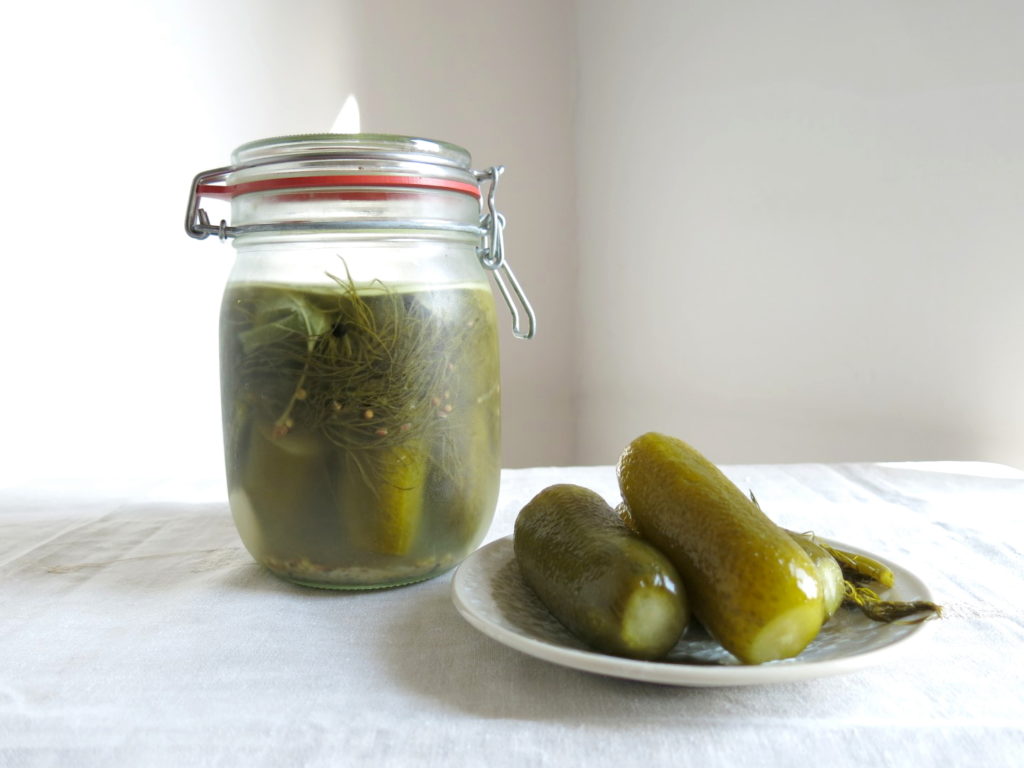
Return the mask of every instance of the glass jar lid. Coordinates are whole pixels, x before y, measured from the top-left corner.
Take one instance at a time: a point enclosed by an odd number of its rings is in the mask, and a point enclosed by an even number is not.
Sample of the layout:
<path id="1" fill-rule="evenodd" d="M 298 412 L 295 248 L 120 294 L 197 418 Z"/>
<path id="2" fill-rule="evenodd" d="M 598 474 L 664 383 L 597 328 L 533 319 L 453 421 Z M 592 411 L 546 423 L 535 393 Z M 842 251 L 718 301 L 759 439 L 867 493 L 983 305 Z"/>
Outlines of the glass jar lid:
<path id="1" fill-rule="evenodd" d="M 416 137 L 386 134 L 301 134 L 262 139 L 246 143 L 235 149 L 232 155 L 232 165 L 241 166 L 283 158 L 294 159 L 327 155 L 340 158 L 368 158 L 420 162 L 469 170 L 471 163 L 471 155 L 466 149 L 451 143 Z"/>
<path id="2" fill-rule="evenodd" d="M 479 176 L 470 169 L 471 157 L 469 152 L 454 144 L 416 137 L 380 134 L 308 134 L 270 138 L 250 142 L 239 147 L 232 153 L 232 164 L 223 178 L 200 185 L 199 192 L 204 196 L 232 199 L 243 194 L 292 189 L 315 190 L 361 188 L 387 189 L 396 188 L 448 190 L 480 198 Z"/>

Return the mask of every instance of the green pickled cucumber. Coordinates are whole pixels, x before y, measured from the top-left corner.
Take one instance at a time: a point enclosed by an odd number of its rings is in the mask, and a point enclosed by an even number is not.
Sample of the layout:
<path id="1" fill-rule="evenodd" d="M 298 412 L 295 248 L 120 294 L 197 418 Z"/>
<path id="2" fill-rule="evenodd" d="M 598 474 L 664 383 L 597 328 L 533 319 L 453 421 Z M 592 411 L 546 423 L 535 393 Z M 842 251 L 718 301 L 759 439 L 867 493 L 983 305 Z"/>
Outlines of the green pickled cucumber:
<path id="1" fill-rule="evenodd" d="M 575 636 L 598 651 L 638 659 L 661 658 L 676 644 L 689 619 L 689 608 L 677 571 L 665 556 L 628 529 L 599 495 L 581 486 L 562 484 L 544 489 L 521 510 L 514 525 L 514 551 L 523 579 L 553 615 Z"/>
<path id="2" fill-rule="evenodd" d="M 891 588 L 894 584 L 894 574 L 888 567 L 874 559 L 862 554 L 850 552 L 830 546 L 826 546 L 827 551 L 832 555 L 839 565 L 846 580 L 857 583 L 868 582 L 873 582 L 885 588 Z"/>
<path id="3" fill-rule="evenodd" d="M 834 559 L 840 568 L 844 582 L 844 605 L 858 608 L 870 619 L 885 623 L 900 621 L 914 623 L 941 616 L 942 607 L 930 601 L 896 601 L 886 599 L 878 594 L 873 587 L 885 590 L 895 585 L 895 577 L 891 569 L 882 563 L 863 554 L 846 551 L 829 545 L 822 545 Z"/>
<path id="4" fill-rule="evenodd" d="M 822 591 L 826 621 L 833 616 L 844 601 L 845 589 L 845 581 L 839 564 L 827 548 L 821 545 L 812 534 L 790 532 L 791 536 L 804 550 L 812 560 L 817 570 Z"/>
<path id="5" fill-rule="evenodd" d="M 341 526 L 331 523 L 333 515 L 330 503 L 330 476 L 328 470 L 329 448 L 306 436 L 290 435 L 274 439 L 269 423 L 251 423 L 241 431 L 245 461 L 231 488 L 233 516 L 244 543 L 256 559 L 276 571 L 280 570 L 269 565 L 269 560 L 289 560 L 296 548 L 312 557 L 328 554 L 342 536 Z"/>
<path id="6" fill-rule="evenodd" d="M 785 531 L 776 525 L 710 461 L 682 440 L 650 432 L 634 440 L 621 455 L 617 469 L 621 492 L 633 521 L 642 536 L 666 554 L 680 572 L 693 613 L 720 644 L 744 663 L 754 664 L 798 655 L 818 634 L 824 619 L 824 602 L 817 569 L 808 555 Z"/>
<path id="7" fill-rule="evenodd" d="M 500 460 L 501 424 L 499 359 L 487 351 L 497 346 L 493 302 L 489 294 L 477 294 L 463 313 L 462 321 L 466 328 L 479 328 L 479 332 L 473 333 L 454 351 L 448 366 L 451 375 L 446 383 L 449 388 L 440 392 L 436 406 L 448 428 L 446 438 L 434 442 L 429 482 L 433 487 L 444 488 L 446 500 L 437 526 L 451 538 L 455 548 L 466 553 L 476 546 L 485 534 L 497 501 Z"/>
<path id="8" fill-rule="evenodd" d="M 359 454 L 345 453 L 342 459 L 345 465 L 338 476 L 336 493 L 341 514 L 348 525 L 349 539 L 363 551 L 389 555 L 406 555 L 412 548 L 419 534 L 423 512 L 427 459 L 422 443 L 416 439 L 393 447 L 363 450 Z"/>

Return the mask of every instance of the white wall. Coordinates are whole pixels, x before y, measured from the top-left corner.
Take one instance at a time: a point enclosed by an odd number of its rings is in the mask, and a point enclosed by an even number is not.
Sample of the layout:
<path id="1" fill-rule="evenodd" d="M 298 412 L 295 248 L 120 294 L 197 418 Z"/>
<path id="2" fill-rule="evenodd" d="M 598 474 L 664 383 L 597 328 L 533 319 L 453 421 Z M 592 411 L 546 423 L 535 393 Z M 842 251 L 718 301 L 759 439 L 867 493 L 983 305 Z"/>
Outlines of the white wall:
<path id="1" fill-rule="evenodd" d="M 298 1 L 287 5 L 267 0 L 148 2 L 101 0 L 93 3 L 59 2 L 17 4 L 6 11 L 0 58 L 7 112 L 0 129 L 6 153 L 3 204 L 8 217 L 0 308 L 0 333 L 4 354 L 0 393 L 8 439 L 0 441 L 0 484 L 18 484 L 36 478 L 91 478 L 104 486 L 147 477 L 178 476 L 182 481 L 221 472 L 216 326 L 220 295 L 233 252 L 229 245 L 189 240 L 182 226 L 191 176 L 200 170 L 226 164 L 231 148 L 253 137 L 329 128 L 345 96 L 347 29 L 338 3 Z"/>
<path id="2" fill-rule="evenodd" d="M 508 255 L 537 305 L 544 331 L 534 343 L 515 342 L 503 332 L 506 385 L 506 460 L 509 465 L 569 462 L 572 437 L 569 342 L 573 301 L 569 263 L 573 245 L 571 128 L 572 20 L 568 3 L 529 2 L 485 8 L 458 0 L 435 2 L 335 0 L 185 0 L 56 2 L 12 5 L 0 30 L 0 57 L 6 115 L 0 123 L 7 175 L 0 196 L 7 217 L 0 308 L 0 390 L 5 438 L 0 441 L 0 486 L 44 478 L 91 478 L 102 485 L 170 475 L 187 478 L 222 472 L 216 332 L 220 292 L 234 253 L 229 245 L 189 240 L 183 229 L 187 190 L 195 172 L 225 164 L 237 144 L 272 135 L 329 130 L 347 94 L 356 93 L 367 130 L 416 133 L 466 144 L 482 165 L 508 165 L 499 200 L 509 220 Z"/>
<path id="3" fill-rule="evenodd" d="M 577 124 L 580 243 L 581 356 L 579 370 L 578 461 L 608 464 L 632 436 L 650 428 L 675 433 L 722 462 L 984 458 L 1024 466 L 1024 142 L 1024 3 L 870 0 L 862 2 L 600 2 L 578 2 L 579 79 Z"/>
<path id="4" fill-rule="evenodd" d="M 1014 2 L 674 2 L 403 0 L 237 0 L 59 2 L 13 5 L 0 32 L 6 182 L 0 189 L 7 221 L 0 307 L 0 394 L 6 438 L 0 441 L 0 485 L 70 475 L 116 484 L 129 478 L 221 472 L 215 321 L 231 246 L 190 240 L 181 231 L 187 187 L 195 171 L 225 163 L 233 146 L 257 137 L 328 129 L 347 94 L 358 95 L 365 129 L 420 134 L 462 143 L 482 165 L 506 164 L 499 201 L 509 220 L 508 253 L 538 310 L 541 331 L 534 342 L 518 342 L 503 328 L 506 465 L 608 463 L 638 431 L 661 428 L 692 440 L 719 461 L 944 458 L 990 459 L 1024 465 L 1022 238 L 1024 99 L 1024 5 Z"/>

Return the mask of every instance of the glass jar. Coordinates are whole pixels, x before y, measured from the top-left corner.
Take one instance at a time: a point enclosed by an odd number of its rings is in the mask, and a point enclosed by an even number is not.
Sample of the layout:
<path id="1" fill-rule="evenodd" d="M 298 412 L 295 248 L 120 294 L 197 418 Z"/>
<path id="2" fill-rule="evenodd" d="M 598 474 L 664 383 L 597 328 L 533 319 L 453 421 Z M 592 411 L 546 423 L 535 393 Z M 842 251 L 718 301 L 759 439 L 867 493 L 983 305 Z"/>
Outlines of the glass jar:
<path id="1" fill-rule="evenodd" d="M 331 134 L 274 138 L 250 143 L 235 149 L 231 166 L 201 173 L 194 179 L 185 226 L 191 236 L 232 238 L 237 254 L 224 294 L 220 322 L 223 432 L 230 508 L 241 539 L 254 558 L 279 576 L 309 586 L 355 589 L 401 585 L 429 578 L 451 569 L 479 544 L 491 521 L 497 497 L 500 469 L 500 382 L 495 308 L 486 277 L 489 270 L 513 313 L 515 335 L 530 338 L 535 318 L 503 256 L 503 217 L 494 208 L 494 190 L 502 168 L 474 172 L 467 151 L 447 143 L 397 136 Z M 230 200 L 231 224 L 212 225 L 199 201 L 206 196 Z M 519 308 L 527 314 L 528 329 L 519 329 Z"/>

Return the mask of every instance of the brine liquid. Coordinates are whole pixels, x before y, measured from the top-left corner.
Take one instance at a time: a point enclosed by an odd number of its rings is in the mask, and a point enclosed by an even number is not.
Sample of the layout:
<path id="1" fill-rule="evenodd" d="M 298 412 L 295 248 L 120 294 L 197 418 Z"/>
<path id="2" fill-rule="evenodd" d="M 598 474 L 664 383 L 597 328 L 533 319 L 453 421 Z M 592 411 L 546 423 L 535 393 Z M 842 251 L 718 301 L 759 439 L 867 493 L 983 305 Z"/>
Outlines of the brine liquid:
<path id="1" fill-rule="evenodd" d="M 315 586 L 357 588 L 395 585 L 425 579 L 453 567 L 481 541 L 493 514 L 499 482 L 500 399 L 495 319 L 491 294 L 483 287 L 402 290 L 376 285 L 357 288 L 339 281 L 338 286 L 307 288 L 258 284 L 230 284 L 224 298 L 221 321 L 222 393 L 226 463 L 232 513 L 244 544 L 257 560 L 281 576 Z"/>

